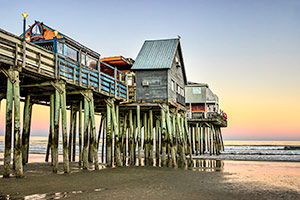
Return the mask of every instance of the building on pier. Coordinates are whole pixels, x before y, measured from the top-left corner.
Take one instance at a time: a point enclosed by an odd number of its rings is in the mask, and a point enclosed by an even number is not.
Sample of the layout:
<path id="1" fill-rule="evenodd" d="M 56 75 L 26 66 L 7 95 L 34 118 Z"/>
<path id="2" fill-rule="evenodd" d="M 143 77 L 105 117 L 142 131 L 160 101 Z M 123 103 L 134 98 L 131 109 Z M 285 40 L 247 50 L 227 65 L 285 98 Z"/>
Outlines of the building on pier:
<path id="1" fill-rule="evenodd" d="M 213 93 L 214 92 L 210 89 L 208 84 L 204 83 L 203 83 L 187 82 L 189 83 L 185 86 L 186 102 L 186 106 L 187 116 L 189 120 L 189 121 L 194 120 L 207 120 L 217 119 L 221 121 L 223 125 L 223 126 L 227 126 L 227 116 L 219 107 L 219 99 L 217 95 Z"/>
<path id="2" fill-rule="evenodd" d="M 180 38 L 175 39 L 153 40 L 146 40 L 143 45 L 138 55 L 132 68 L 131 69 L 135 72 L 136 88 L 136 103 L 164 103 L 176 106 L 185 106 L 185 99 L 184 88 L 187 82 L 182 52 L 180 44 Z"/>

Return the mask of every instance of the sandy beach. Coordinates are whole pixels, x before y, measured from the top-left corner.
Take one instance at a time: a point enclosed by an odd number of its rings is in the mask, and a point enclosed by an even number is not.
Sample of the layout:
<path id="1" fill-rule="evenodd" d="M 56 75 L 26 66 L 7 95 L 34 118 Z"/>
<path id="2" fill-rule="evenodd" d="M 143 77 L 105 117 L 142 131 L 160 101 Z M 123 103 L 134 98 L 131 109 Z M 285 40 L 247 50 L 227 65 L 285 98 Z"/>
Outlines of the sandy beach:
<path id="1" fill-rule="evenodd" d="M 30 163 L 24 167 L 25 177 L 21 179 L 17 179 L 13 177 L 9 179 L 1 179 L 0 184 L 0 199 L 111 199 L 253 199 L 300 199 L 300 163 L 255 161 L 220 161 L 222 166 L 217 168 L 214 164 L 203 167 L 203 163 L 199 161 L 194 167 L 187 169 L 180 169 L 149 167 L 127 167 L 104 169 L 98 171 L 78 169 L 76 162 L 71 164 L 71 174 L 65 174 L 61 173 L 55 174 L 52 173 L 50 164 L 44 163 Z M 0 175 L 3 171 L 3 166 L 0 166 Z M 62 165 L 60 165 L 60 172 L 62 172 Z"/>

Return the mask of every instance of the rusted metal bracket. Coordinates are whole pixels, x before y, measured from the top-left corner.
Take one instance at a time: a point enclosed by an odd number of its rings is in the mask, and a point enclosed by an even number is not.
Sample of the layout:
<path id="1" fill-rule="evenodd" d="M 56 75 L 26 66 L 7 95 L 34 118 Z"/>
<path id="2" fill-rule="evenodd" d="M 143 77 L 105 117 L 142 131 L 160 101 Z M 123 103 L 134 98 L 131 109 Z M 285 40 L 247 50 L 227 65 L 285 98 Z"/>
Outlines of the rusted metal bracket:
<path id="1" fill-rule="evenodd" d="M 90 102 L 91 102 L 93 97 L 90 95 L 91 91 L 80 91 L 79 93 Z"/>
<path id="2" fill-rule="evenodd" d="M 13 78 L 15 77 L 11 77 L 6 69 L 2 68 L 0 68 L 0 70 L 13 84 L 17 81 Z"/>
<path id="3" fill-rule="evenodd" d="M 63 94 L 64 91 L 58 86 L 58 84 L 52 81 L 51 84 L 60 94 Z"/>

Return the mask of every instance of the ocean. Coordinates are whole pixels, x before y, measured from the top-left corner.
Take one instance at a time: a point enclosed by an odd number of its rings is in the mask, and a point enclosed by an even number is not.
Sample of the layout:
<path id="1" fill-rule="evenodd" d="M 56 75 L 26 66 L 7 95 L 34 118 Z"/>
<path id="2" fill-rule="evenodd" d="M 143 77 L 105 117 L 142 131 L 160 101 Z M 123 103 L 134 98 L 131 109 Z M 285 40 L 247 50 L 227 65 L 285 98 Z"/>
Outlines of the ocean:
<path id="1" fill-rule="evenodd" d="M 194 158 L 212 159 L 229 160 L 248 160 L 257 161 L 261 160 L 270 161 L 300 161 L 300 141 L 267 141 L 235 140 L 224 140 L 225 150 L 218 156 L 211 156 L 208 154 L 194 156 Z M 30 154 L 43 154 L 45 155 L 47 147 L 47 137 L 30 137 L 30 148 L 29 150 Z M 4 136 L 0 136 L 0 154 L 2 158 L 4 150 Z M 59 144 L 59 154 L 62 154 L 62 142 L 60 139 Z M 99 148 L 99 152 L 101 155 L 101 144 L 100 142 Z M 77 149 L 77 156 L 78 154 L 78 147 Z M 78 140 L 77 143 L 78 146 Z"/>

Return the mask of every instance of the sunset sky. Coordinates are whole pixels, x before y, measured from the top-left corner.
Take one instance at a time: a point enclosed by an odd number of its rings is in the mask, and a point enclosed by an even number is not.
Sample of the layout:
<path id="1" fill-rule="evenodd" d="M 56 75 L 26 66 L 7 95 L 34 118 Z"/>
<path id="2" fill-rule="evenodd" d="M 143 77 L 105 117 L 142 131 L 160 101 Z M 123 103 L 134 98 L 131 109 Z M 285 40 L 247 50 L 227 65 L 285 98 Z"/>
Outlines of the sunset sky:
<path id="1" fill-rule="evenodd" d="M 223 130 L 224 139 L 233 139 L 300 140 L 300 0 L 209 0 L 187 1 L 154 0 L 100 1 L 77 1 L 73 0 L 59 1 L 21 1 L 1 0 L 0 28 L 18 35 L 22 33 L 22 19 L 21 12 L 28 12 L 27 24 L 31 24 L 36 20 L 41 21 L 100 53 L 102 57 L 121 55 L 135 59 L 144 41 L 148 39 L 174 38 L 180 35 L 187 77 L 191 81 L 208 83 L 213 91 L 219 96 L 221 108 L 228 114 L 228 127 Z M 49 128 L 49 108 L 35 105 L 32 122 L 32 135 L 46 135 Z M 0 128 L 0 135 L 4 136 L 5 101 L 1 102 Z"/>

